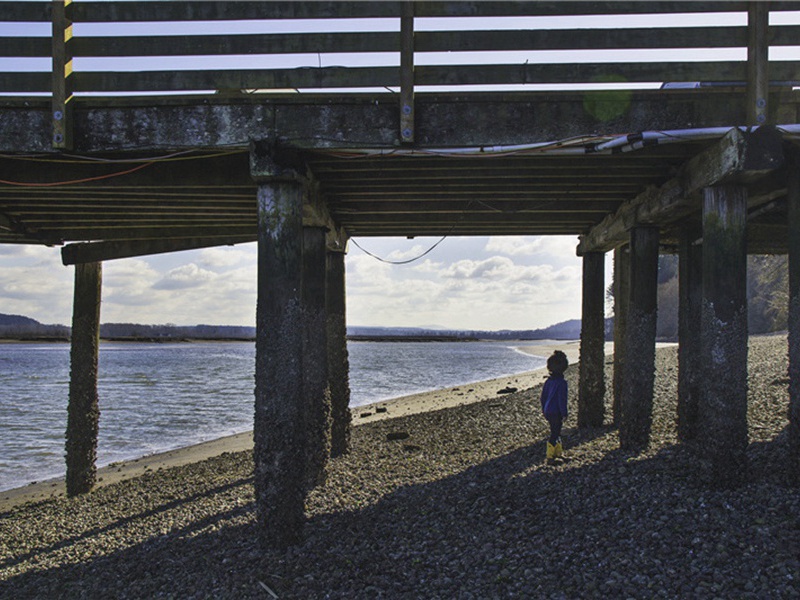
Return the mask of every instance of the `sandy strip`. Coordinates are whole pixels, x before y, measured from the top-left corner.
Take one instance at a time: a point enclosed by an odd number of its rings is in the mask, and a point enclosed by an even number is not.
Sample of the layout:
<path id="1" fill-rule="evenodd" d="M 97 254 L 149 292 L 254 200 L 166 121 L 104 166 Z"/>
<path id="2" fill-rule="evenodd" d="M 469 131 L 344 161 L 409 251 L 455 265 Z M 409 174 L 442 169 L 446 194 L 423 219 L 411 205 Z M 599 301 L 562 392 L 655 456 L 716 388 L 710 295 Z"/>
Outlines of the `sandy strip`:
<path id="1" fill-rule="evenodd" d="M 438 390 L 425 392 L 352 408 L 354 425 L 478 402 L 499 396 L 498 391 L 506 388 L 529 389 L 543 382 L 547 370 L 543 368 L 527 372 Z M 98 469 L 97 480 L 98 487 L 141 476 L 145 473 L 202 461 L 227 452 L 238 452 L 252 449 L 253 437 L 250 431 L 132 460 L 119 462 Z M 0 492 L 0 511 L 4 511 L 23 503 L 66 494 L 64 478 L 56 478 L 5 491 Z M 556 342 L 547 340 L 541 344 L 517 347 L 521 352 L 546 358 L 557 348 L 565 352 L 571 365 L 576 364 L 579 356 L 579 341 Z M 605 350 L 607 355 L 613 351 L 613 343 L 607 342 Z"/>

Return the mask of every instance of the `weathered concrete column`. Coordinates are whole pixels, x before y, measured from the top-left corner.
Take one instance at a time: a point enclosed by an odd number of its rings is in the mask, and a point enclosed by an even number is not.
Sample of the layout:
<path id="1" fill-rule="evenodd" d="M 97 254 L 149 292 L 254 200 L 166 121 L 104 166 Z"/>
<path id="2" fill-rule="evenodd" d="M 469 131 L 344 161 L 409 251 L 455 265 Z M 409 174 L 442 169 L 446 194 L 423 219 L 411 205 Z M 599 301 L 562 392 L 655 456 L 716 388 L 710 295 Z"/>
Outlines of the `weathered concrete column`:
<path id="1" fill-rule="evenodd" d="M 325 482 L 325 471 L 331 450 L 331 404 L 328 377 L 326 294 L 326 229 L 322 227 L 303 227 L 303 269 L 302 298 L 304 315 L 303 380 L 303 389 L 306 405 L 307 463 L 307 485 L 310 489 Z"/>
<path id="2" fill-rule="evenodd" d="M 700 430 L 703 455 L 711 460 L 711 482 L 723 486 L 731 486 L 742 482 L 746 478 L 747 416 L 747 357 L 746 244 L 747 194 L 744 186 L 722 185 L 703 189 L 703 255 L 701 331 L 702 338 L 701 347 L 703 362 L 703 388 L 700 401 Z"/>
<path id="3" fill-rule="evenodd" d="M 698 414 L 702 380 L 701 327 L 702 285 L 702 245 L 697 241 L 703 236 L 699 223 L 692 223 L 682 227 L 679 245 L 679 340 L 678 359 L 679 363 L 678 376 L 677 429 L 678 439 L 683 442 L 697 438 Z"/>
<path id="4" fill-rule="evenodd" d="M 789 472 L 794 473 L 795 483 L 800 483 L 800 150 L 792 146 L 786 151 L 787 163 L 787 202 L 789 237 L 789 410 Z"/>
<path id="5" fill-rule="evenodd" d="M 605 254 L 601 252 L 592 252 L 583 255 L 582 310 L 582 319 L 580 348 L 578 405 L 577 420 L 578 427 L 598 427 L 603 425 L 605 388 L 604 367 L 604 345 L 605 341 L 604 312 L 604 262 Z"/>
<path id="6" fill-rule="evenodd" d="M 301 182 L 288 180 L 259 183 L 257 195 L 258 215 L 258 270 L 254 436 L 254 481 L 257 519 L 261 541 L 268 547 L 284 548 L 300 541 L 304 518 L 304 503 L 306 495 L 306 408 L 303 391 L 303 346 L 304 328 L 301 296 L 302 274 L 302 209 L 304 190 Z"/>
<path id="7" fill-rule="evenodd" d="M 612 406 L 613 422 L 615 426 L 619 426 L 621 415 L 621 402 L 623 386 L 623 377 L 625 361 L 625 342 L 628 314 L 628 307 L 630 292 L 630 250 L 627 244 L 615 248 L 614 255 L 614 359 L 613 382 L 613 402 Z"/>
<path id="8" fill-rule="evenodd" d="M 98 376 L 99 330 L 102 279 L 102 262 L 75 264 L 75 279 L 71 342 L 71 362 L 67 427 L 66 434 L 66 493 L 71 496 L 89 492 L 96 482 L 96 463 L 99 410 L 97 383 Z"/>
<path id="9" fill-rule="evenodd" d="M 626 336 L 625 365 L 623 376 L 623 392 L 621 400 L 621 416 L 619 433 L 621 448 L 628 450 L 642 450 L 648 445 L 651 428 L 655 364 L 655 345 L 657 310 L 657 289 L 659 230 L 653 227 L 636 227 L 630 231 L 630 294 Z"/>
<path id="10" fill-rule="evenodd" d="M 328 353 L 328 378 L 331 397 L 331 456 L 335 457 L 346 453 L 349 449 L 351 414 L 349 407 L 350 398 L 349 377 L 349 358 L 347 346 L 346 317 L 345 256 L 345 251 L 333 250 L 327 252 L 327 331 Z"/>

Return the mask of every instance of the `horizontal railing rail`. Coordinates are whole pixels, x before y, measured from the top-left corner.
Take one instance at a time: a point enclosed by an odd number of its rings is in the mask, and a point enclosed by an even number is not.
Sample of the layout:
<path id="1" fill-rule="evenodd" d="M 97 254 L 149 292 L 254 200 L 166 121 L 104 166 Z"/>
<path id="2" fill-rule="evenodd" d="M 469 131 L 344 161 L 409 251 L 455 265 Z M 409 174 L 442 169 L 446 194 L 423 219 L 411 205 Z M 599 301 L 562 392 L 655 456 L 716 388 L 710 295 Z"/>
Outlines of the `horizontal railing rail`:
<path id="1" fill-rule="evenodd" d="M 67 5 L 67 19 L 74 33 L 67 43 L 73 91 L 79 94 L 121 92 L 196 92 L 238 89 L 282 90 L 372 88 L 376 91 L 400 86 L 401 2 L 78 2 Z M 749 31 L 745 24 L 717 26 L 713 21 L 719 14 L 747 11 L 748 2 L 533 2 L 414 2 L 414 16 L 421 20 L 430 17 L 569 17 L 595 15 L 611 17 L 608 25 L 591 28 L 414 31 L 413 41 L 415 86 L 512 85 L 615 82 L 719 82 L 744 81 L 745 56 L 704 59 L 703 55 L 715 50 L 746 49 Z M 32 25 L 50 22 L 52 2 L 4 2 L 0 2 L 0 22 L 6 25 L 0 41 L 0 56 L 3 60 L 0 94 L 50 93 L 53 76 L 43 62 L 53 56 L 52 34 L 12 35 L 10 24 Z M 282 20 L 326 20 L 334 30 L 340 21 L 359 18 L 367 28 L 373 19 L 396 21 L 393 31 L 336 31 L 280 32 Z M 619 27 L 631 15 L 653 14 L 708 13 L 708 27 Z M 770 48 L 800 47 L 800 25 L 771 26 L 769 36 Z M 263 21 L 264 33 L 214 33 L 214 21 Z M 796 61 L 772 60 L 770 79 L 775 82 L 792 82 L 800 78 Z M 146 35 L 147 23 L 196 23 L 196 33 Z M 699 51 L 689 59 L 654 58 L 649 61 L 634 55 L 640 51 L 693 50 Z M 121 35 L 99 35 L 96 28 L 106 23 L 117 27 L 126 23 L 136 28 Z M 799 10 L 800 2 L 772 2 L 770 11 Z M 299 62 L 270 67 L 270 57 L 292 55 Z M 349 62 L 345 55 L 369 55 L 370 65 Z M 595 52 L 618 51 L 611 59 L 593 60 Z M 259 68 L 239 68 L 248 63 L 247 57 L 260 56 Z M 583 56 L 544 57 L 544 53 L 571 51 Z M 195 58 L 194 64 L 172 65 L 171 60 Z M 215 58 L 234 58 L 223 66 L 210 65 Z M 482 19 L 472 19 L 471 27 L 481 27 Z M 524 61 L 515 62 L 521 53 L 530 53 Z M 24 67 L 34 59 L 42 59 L 31 68 Z M 160 68 L 158 62 L 169 62 L 168 68 Z M 464 61 L 453 64 L 460 53 Z M 447 54 L 445 64 L 437 64 Z"/>
<path id="2" fill-rule="evenodd" d="M 659 87 L 661 83 L 742 86 L 748 79 L 748 48 L 752 49 L 752 28 L 748 24 L 751 2 L 584 2 L 580 1 L 476 2 L 405 2 L 90 1 L 58 2 L 0 1 L 0 96 L 53 97 L 62 105 L 79 96 L 270 93 L 401 93 L 405 114 L 413 111 L 413 92 L 506 91 L 534 91 L 575 86 Z M 800 85 L 800 23 L 767 26 L 766 43 L 772 54 L 767 68 L 769 85 Z M 770 14 L 800 10 L 800 2 L 769 2 Z"/>

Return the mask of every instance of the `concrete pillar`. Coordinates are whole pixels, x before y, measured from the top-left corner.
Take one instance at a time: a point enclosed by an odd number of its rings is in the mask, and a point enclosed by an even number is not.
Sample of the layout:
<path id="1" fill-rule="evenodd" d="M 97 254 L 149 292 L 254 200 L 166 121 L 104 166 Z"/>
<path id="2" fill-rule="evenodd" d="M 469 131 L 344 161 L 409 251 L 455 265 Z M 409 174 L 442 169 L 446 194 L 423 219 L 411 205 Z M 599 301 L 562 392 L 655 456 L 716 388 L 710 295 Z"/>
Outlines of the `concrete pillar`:
<path id="1" fill-rule="evenodd" d="M 578 427 L 598 427 L 603 425 L 605 388 L 604 367 L 604 344 L 605 340 L 604 313 L 604 262 L 605 254 L 601 252 L 592 252 L 583 255 L 582 312 L 582 321 L 580 347 L 578 406 L 577 419 Z"/>
<path id="2" fill-rule="evenodd" d="M 628 307 L 630 292 L 630 250 L 627 244 L 616 248 L 614 252 L 614 359 L 613 382 L 613 401 L 612 408 L 614 425 L 619 427 L 621 411 L 620 407 L 622 395 L 625 358 L 625 339 L 628 315 Z"/>
<path id="3" fill-rule="evenodd" d="M 800 152 L 793 147 L 788 154 L 788 249 L 789 271 L 789 334 L 789 387 L 790 405 L 789 414 L 790 472 L 795 474 L 796 482 L 800 480 Z"/>
<path id="4" fill-rule="evenodd" d="M 331 399 L 331 456 L 336 458 L 349 450 L 351 414 L 349 407 L 350 398 L 349 377 L 349 359 L 346 332 L 345 252 L 341 251 L 327 251 L 327 331 L 328 353 L 328 376 Z"/>
<path id="5" fill-rule="evenodd" d="M 746 475 L 747 419 L 747 352 L 746 241 L 747 198 L 746 187 L 733 185 L 723 185 L 703 189 L 703 255 L 701 331 L 701 349 L 704 372 L 700 408 L 700 430 L 703 456 L 710 460 L 712 483 L 726 487 L 736 485 L 744 480 Z"/>
<path id="6" fill-rule="evenodd" d="M 677 430 L 678 438 L 682 443 L 697 438 L 698 410 L 702 383 L 701 326 L 702 284 L 702 246 L 698 241 L 702 236 L 701 226 L 695 222 L 682 227 L 679 248 L 679 341 L 678 358 L 679 362 L 678 381 Z"/>
<path id="7" fill-rule="evenodd" d="M 254 482 L 257 519 L 260 539 L 266 547 L 285 548 L 300 541 L 304 518 L 304 503 L 306 495 L 306 406 L 303 396 L 303 347 L 304 329 L 301 293 L 303 264 L 302 257 L 302 209 L 304 190 L 300 182 L 291 179 L 259 183 L 257 195 L 258 217 L 258 282 L 257 286 L 255 403 L 254 426 Z"/>
<path id="8" fill-rule="evenodd" d="M 306 483 L 309 489 L 324 483 L 326 466 L 331 452 L 331 404 L 328 377 L 326 296 L 326 229 L 322 227 L 303 227 L 303 269 L 302 298 L 304 314 L 303 376 L 303 392 L 306 404 L 307 464 Z"/>
<path id="9" fill-rule="evenodd" d="M 66 441 L 66 493 L 71 496 L 89 492 L 96 482 L 96 462 L 99 410 L 97 383 L 98 376 L 99 330 L 102 279 L 102 262 L 76 264 L 71 342 L 71 363 Z"/>
<path id="10" fill-rule="evenodd" d="M 636 451 L 644 449 L 649 442 L 652 417 L 655 363 L 655 345 L 657 310 L 657 289 L 659 230 L 653 227 L 637 227 L 631 230 L 630 247 L 630 291 L 626 337 L 625 364 L 623 375 L 623 392 L 621 400 L 621 417 L 619 430 L 620 444 L 623 449 Z"/>

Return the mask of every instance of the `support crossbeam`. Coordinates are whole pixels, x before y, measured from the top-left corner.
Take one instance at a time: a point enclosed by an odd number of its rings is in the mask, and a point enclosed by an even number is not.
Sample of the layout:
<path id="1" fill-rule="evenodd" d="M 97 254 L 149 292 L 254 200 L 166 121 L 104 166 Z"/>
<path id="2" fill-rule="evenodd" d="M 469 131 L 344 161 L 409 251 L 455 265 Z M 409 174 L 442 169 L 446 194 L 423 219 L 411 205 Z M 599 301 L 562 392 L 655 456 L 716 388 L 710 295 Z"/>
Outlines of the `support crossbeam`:
<path id="1" fill-rule="evenodd" d="M 658 188 L 650 188 L 622 206 L 615 214 L 607 217 L 586 235 L 582 237 L 577 250 L 578 255 L 596 251 L 607 251 L 627 241 L 629 229 L 636 226 L 658 224 L 661 228 L 700 208 L 700 193 L 703 188 L 722 183 L 749 183 L 782 166 L 784 162 L 781 136 L 774 128 L 762 127 L 751 133 L 746 133 L 734 128 L 714 146 L 694 157 L 685 164 L 677 176 Z"/>
<path id="2" fill-rule="evenodd" d="M 69 265 L 165 253 L 252 242 L 256 241 L 256 237 L 238 236 L 234 238 L 201 238 L 111 241 L 88 243 L 79 243 L 66 245 L 61 250 L 63 265 Z"/>

